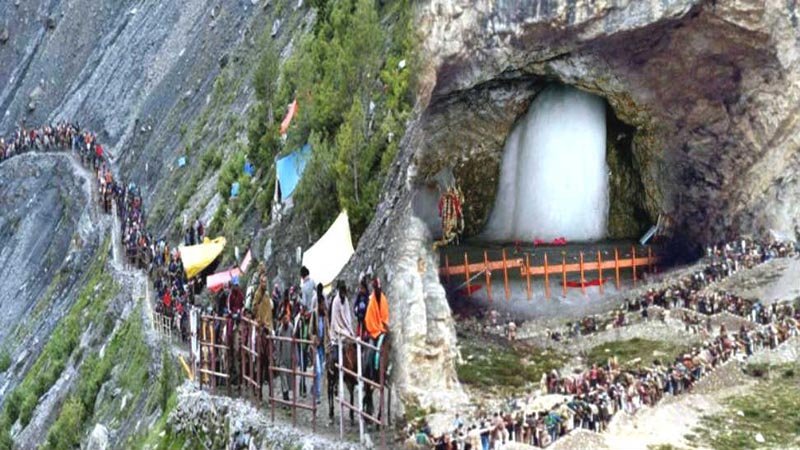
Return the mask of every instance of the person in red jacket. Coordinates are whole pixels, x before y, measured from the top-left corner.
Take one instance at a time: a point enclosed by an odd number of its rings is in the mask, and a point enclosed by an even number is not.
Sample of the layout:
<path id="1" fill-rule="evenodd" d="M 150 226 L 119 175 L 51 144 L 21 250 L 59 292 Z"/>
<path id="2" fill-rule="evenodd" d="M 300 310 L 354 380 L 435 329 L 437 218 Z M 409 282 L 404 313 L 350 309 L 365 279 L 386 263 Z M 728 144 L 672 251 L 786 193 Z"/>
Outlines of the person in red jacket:
<path id="1" fill-rule="evenodd" d="M 240 314 L 244 306 L 244 295 L 239 285 L 239 276 L 233 276 L 231 282 L 232 286 L 231 287 L 228 299 L 228 309 L 231 314 Z"/>

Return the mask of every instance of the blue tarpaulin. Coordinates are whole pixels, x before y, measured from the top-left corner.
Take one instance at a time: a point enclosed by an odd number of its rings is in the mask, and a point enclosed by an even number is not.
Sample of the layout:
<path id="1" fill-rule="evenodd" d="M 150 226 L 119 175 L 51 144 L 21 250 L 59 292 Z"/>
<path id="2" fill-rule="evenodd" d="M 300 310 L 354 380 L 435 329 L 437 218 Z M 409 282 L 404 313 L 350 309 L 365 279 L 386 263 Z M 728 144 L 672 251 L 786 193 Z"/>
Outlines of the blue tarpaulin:
<path id="1" fill-rule="evenodd" d="M 238 197 L 239 192 L 240 188 L 240 184 L 238 182 L 234 182 L 231 187 L 231 191 L 230 196 L 232 198 Z"/>
<path id="2" fill-rule="evenodd" d="M 283 157 L 277 159 L 276 164 L 277 175 L 282 201 L 290 198 L 298 183 L 305 169 L 307 163 L 311 156 L 311 148 L 309 144 L 305 144 L 302 148 L 295 151 Z"/>
<path id="3" fill-rule="evenodd" d="M 186 164 L 186 158 L 184 157 L 180 157 L 178 160 L 178 166 L 180 167 L 184 167 Z"/>
<path id="4" fill-rule="evenodd" d="M 254 167 L 252 163 L 248 161 L 246 161 L 244 165 L 244 173 L 251 177 L 253 176 L 255 171 Z"/>

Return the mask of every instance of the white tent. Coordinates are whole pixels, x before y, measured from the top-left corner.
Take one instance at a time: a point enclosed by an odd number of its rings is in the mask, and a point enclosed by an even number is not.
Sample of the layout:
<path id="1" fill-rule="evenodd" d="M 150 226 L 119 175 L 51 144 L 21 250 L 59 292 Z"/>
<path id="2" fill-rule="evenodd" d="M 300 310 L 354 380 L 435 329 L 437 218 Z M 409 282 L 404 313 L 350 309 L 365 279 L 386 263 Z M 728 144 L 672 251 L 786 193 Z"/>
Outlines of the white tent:
<path id="1" fill-rule="evenodd" d="M 302 264 L 309 269 L 310 275 L 315 282 L 320 283 L 327 287 L 333 282 L 350 259 L 354 252 L 347 212 L 343 211 L 320 239 L 314 245 L 303 253 Z"/>

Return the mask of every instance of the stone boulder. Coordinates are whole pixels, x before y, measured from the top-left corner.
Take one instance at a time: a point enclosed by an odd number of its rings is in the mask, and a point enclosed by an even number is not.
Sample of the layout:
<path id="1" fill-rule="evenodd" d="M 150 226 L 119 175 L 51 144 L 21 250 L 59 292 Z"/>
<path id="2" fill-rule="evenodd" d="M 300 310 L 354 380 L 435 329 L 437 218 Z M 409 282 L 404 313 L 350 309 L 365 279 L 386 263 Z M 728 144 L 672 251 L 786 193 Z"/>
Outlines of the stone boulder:
<path id="1" fill-rule="evenodd" d="M 109 437 L 107 428 L 104 425 L 97 423 L 93 429 L 88 439 L 86 446 L 86 450 L 107 450 L 109 447 Z"/>

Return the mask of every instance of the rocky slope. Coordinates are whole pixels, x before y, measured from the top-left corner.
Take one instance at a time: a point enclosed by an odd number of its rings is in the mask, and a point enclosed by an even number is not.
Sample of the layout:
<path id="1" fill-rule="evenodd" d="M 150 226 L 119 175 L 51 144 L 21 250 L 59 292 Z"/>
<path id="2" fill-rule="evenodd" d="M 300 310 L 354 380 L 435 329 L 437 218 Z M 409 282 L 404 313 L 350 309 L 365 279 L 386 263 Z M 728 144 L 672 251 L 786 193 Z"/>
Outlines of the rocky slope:
<path id="1" fill-rule="evenodd" d="M 65 155 L 39 155 L 29 154 L 0 163 L 0 239 L 0 280 L 0 301 L 4 312 L 0 318 L 0 348 L 10 358 L 11 364 L 0 376 L 0 406 L 5 396 L 25 374 L 48 339 L 52 330 L 74 301 L 80 286 L 80 281 L 99 248 L 99 227 L 93 223 L 90 181 L 85 178 L 88 174 L 79 169 Z"/>

